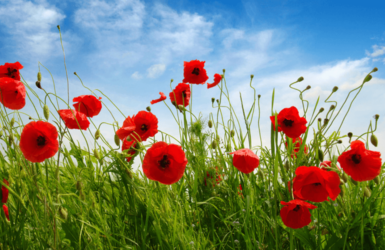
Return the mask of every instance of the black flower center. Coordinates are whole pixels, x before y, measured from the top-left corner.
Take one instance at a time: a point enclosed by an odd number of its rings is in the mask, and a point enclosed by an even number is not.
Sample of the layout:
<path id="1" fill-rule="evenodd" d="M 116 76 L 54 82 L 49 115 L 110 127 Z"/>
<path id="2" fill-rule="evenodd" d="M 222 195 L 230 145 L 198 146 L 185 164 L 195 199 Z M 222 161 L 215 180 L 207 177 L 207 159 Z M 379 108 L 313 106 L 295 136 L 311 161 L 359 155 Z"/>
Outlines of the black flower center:
<path id="1" fill-rule="evenodd" d="M 164 155 L 162 159 L 163 160 L 158 161 L 162 169 L 164 169 L 168 167 L 169 167 L 170 163 L 169 159 L 168 161 L 168 156 L 166 155 Z"/>
<path id="2" fill-rule="evenodd" d="M 285 119 L 283 122 L 283 124 L 287 127 L 292 127 L 292 125 L 294 121 L 292 120 Z"/>
<path id="3" fill-rule="evenodd" d="M 37 145 L 40 146 L 44 146 L 46 142 L 46 141 L 45 137 L 41 136 L 40 135 L 37 139 Z"/>
<path id="4" fill-rule="evenodd" d="M 182 93 L 182 97 L 185 98 L 186 96 L 186 94 L 184 90 Z"/>
<path id="5" fill-rule="evenodd" d="M 18 94 L 18 92 L 19 91 L 15 90 L 15 94 Z"/>
<path id="6" fill-rule="evenodd" d="M 194 68 L 192 72 L 192 74 L 194 74 L 198 76 L 200 71 L 199 68 Z"/>
<path id="7" fill-rule="evenodd" d="M 292 210 L 296 212 L 300 210 L 301 206 L 300 205 L 296 205 L 296 207 Z"/>
<path id="8" fill-rule="evenodd" d="M 353 154 L 351 158 L 351 159 L 355 164 L 359 164 L 361 160 L 361 155 L 355 154 Z"/>
<path id="9" fill-rule="evenodd" d="M 320 183 L 315 183 L 312 185 L 316 186 L 320 186 L 322 184 Z"/>
<path id="10" fill-rule="evenodd" d="M 14 73 L 18 72 L 17 71 L 16 69 L 11 70 L 11 68 L 7 68 L 8 73 L 5 74 L 12 78 L 16 77 L 15 76 Z"/>
<path id="11" fill-rule="evenodd" d="M 147 125 L 145 124 L 144 123 L 141 127 L 142 132 L 143 131 L 147 131 L 148 129 Z"/>

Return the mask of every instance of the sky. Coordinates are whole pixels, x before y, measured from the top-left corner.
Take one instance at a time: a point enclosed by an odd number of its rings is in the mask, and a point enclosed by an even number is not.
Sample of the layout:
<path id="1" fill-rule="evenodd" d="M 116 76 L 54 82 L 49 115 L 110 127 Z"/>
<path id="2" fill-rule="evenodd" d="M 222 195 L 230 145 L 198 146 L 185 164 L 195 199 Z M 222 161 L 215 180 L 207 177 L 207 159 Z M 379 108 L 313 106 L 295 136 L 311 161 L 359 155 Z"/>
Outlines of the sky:
<path id="1" fill-rule="evenodd" d="M 275 88 L 275 102 L 274 109 L 278 112 L 286 107 L 295 106 L 303 113 L 297 92 L 288 87 L 301 76 L 306 80 L 294 86 L 301 89 L 311 86 L 304 96 L 310 102 L 310 111 L 320 95 L 320 106 L 328 110 L 330 105 L 323 102 L 335 86 L 340 87 L 332 99 L 338 101 L 338 108 L 343 103 L 349 91 L 361 84 L 364 77 L 375 67 L 379 68 L 371 81 L 366 84 L 354 103 L 341 129 L 341 134 L 363 134 L 375 114 L 379 114 L 378 129 L 375 133 L 379 141 L 378 148 L 370 147 L 385 155 L 385 66 L 385 28 L 384 1 L 276 1 L 202 1 L 80 0 L 34 0 L 0 0 L 0 63 L 19 61 L 25 68 L 20 72 L 29 85 L 44 99 L 43 93 L 34 86 L 39 62 L 49 69 L 55 80 L 57 92 L 66 100 L 67 94 L 67 83 L 62 50 L 57 25 L 61 27 L 70 87 L 70 98 L 91 93 L 83 87 L 73 72 L 77 72 L 87 87 L 100 90 L 114 101 L 124 115 L 120 114 L 106 98 L 102 98 L 121 126 L 125 117 L 133 115 L 151 105 L 150 101 L 159 97 L 159 92 L 164 92 L 167 96 L 170 91 L 170 79 L 174 80 L 172 87 L 183 80 L 183 62 L 197 59 L 206 62 L 205 67 L 211 84 L 214 74 L 226 69 L 226 80 L 234 108 L 242 120 L 239 95 L 241 91 L 245 106 L 251 108 L 254 93 L 249 88 L 250 74 L 254 74 L 253 85 L 261 96 L 261 127 L 265 146 L 269 139 L 272 89 Z M 211 108 L 211 97 L 219 98 L 220 88 L 207 89 L 205 85 L 193 85 L 193 112 L 206 117 L 215 110 Z M 151 106 L 153 113 L 158 117 L 160 130 L 176 135 L 177 127 L 169 110 L 162 102 Z M 43 88 L 53 92 L 52 80 L 48 72 L 41 67 Z M 92 120 L 97 124 L 106 121 L 113 121 L 107 109 L 103 109 L 100 115 Z M 253 146 L 260 144 L 255 120 L 252 127 Z M 114 133 L 111 127 L 104 126 L 101 132 L 112 142 Z M 32 106 L 27 104 L 24 113 L 33 114 Z M 81 133 L 73 131 L 75 138 L 82 140 Z M 336 122 L 343 120 L 341 116 Z"/>

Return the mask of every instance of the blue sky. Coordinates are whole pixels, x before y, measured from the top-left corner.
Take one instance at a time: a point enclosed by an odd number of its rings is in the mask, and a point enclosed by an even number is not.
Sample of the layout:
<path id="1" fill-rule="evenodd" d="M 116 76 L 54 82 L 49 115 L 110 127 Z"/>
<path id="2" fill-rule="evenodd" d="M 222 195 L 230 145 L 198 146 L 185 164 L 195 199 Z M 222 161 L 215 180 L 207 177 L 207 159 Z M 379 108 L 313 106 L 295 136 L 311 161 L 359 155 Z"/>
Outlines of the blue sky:
<path id="1" fill-rule="evenodd" d="M 214 74 L 226 69 L 227 81 L 236 110 L 240 111 L 239 92 L 243 93 L 245 102 L 250 106 L 253 97 L 248 88 L 250 74 L 255 74 L 254 85 L 261 96 L 262 110 L 261 117 L 267 120 L 262 125 L 264 136 L 270 132 L 268 119 L 272 88 L 276 88 L 276 111 L 294 105 L 301 109 L 296 92 L 289 89 L 288 85 L 302 75 L 306 79 L 297 86 L 303 90 L 308 84 L 312 86 L 305 96 L 313 104 L 319 95 L 323 101 L 335 85 L 341 88 L 333 97 L 341 104 L 349 91 L 360 84 L 367 73 L 375 66 L 379 69 L 357 99 L 342 131 L 345 135 L 349 130 L 359 135 L 365 131 L 374 114 L 380 114 L 379 129 L 377 135 L 379 142 L 378 150 L 385 154 L 385 121 L 385 107 L 383 99 L 385 92 L 385 28 L 384 1 L 190 1 L 91 0 L 81 1 L 37 0 L 33 1 L 19 0 L 0 0 L 0 63 L 20 61 L 24 66 L 21 74 L 33 88 L 39 61 L 51 70 L 62 96 L 66 96 L 66 80 L 57 25 L 61 26 L 70 81 L 70 98 L 87 93 L 73 74 L 76 70 L 88 87 L 100 89 L 113 99 L 126 115 L 132 115 L 150 105 L 150 101 L 159 97 L 159 90 L 168 95 L 170 79 L 174 79 L 174 86 L 183 80 L 183 62 L 197 59 L 205 61 L 210 83 Z M 207 90 L 205 86 L 193 86 L 194 111 L 206 117 L 210 111 L 211 98 L 219 95 L 219 88 Z M 176 127 L 165 104 L 152 105 L 153 112 L 159 117 L 159 128 L 171 133 Z M 48 74 L 42 70 L 44 89 L 53 90 Z M 104 109 L 99 117 L 95 118 L 96 123 L 110 119 L 108 112 Z M 124 117 L 114 111 L 121 125 Z M 259 144 L 256 131 L 253 136 L 255 143 Z M 112 140 L 112 132 L 105 131 Z M 327 109 L 331 105 L 322 104 Z"/>

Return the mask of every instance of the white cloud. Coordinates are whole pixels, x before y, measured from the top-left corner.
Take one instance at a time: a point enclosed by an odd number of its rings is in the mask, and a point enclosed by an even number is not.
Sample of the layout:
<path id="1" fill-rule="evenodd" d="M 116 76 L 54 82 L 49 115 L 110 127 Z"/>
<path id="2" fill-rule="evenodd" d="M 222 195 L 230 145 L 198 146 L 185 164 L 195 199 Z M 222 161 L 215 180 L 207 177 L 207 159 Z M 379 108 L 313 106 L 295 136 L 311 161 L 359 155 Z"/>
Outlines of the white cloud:
<path id="1" fill-rule="evenodd" d="M 385 54 L 385 46 L 372 45 L 374 46 L 372 46 L 373 52 L 371 53 L 367 51 L 366 52 L 367 55 L 373 57 L 377 57 Z"/>
<path id="2" fill-rule="evenodd" d="M 18 55 L 23 57 L 23 60 L 32 59 L 36 62 L 52 55 L 53 51 L 57 50 L 59 38 L 58 32 L 56 27 L 66 16 L 53 6 L 51 6 L 43 1 L 39 4 L 28 1 L 20 0 L 15 0 L 11 1 L 3 1 L 0 7 L 0 21 L 15 42 L 5 46 L 16 46 L 13 49 Z"/>
<path id="3" fill-rule="evenodd" d="M 132 78 L 137 79 L 141 79 L 142 77 L 138 71 L 134 72 L 131 76 Z"/>
<path id="4" fill-rule="evenodd" d="M 153 65 L 149 68 L 147 70 L 148 74 L 147 77 L 151 78 L 155 78 L 161 76 L 164 72 L 166 68 L 166 65 L 162 64 L 156 64 L 154 65 Z"/>

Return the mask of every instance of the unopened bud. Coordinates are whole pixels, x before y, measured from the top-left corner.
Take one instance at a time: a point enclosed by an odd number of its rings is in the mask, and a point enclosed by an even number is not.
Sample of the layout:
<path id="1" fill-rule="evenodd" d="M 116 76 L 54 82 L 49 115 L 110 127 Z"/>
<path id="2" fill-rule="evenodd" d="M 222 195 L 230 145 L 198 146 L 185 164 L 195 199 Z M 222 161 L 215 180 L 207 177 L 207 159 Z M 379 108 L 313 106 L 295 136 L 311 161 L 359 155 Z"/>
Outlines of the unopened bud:
<path id="1" fill-rule="evenodd" d="M 40 83 L 42 78 L 42 77 L 40 72 L 39 71 L 37 75 L 37 79 Z"/>
<path id="2" fill-rule="evenodd" d="M 100 155 L 97 149 L 95 147 L 94 151 L 94 155 L 99 161 L 100 159 Z"/>
<path id="3" fill-rule="evenodd" d="M 175 80 L 171 79 L 171 83 Z"/>
<path id="4" fill-rule="evenodd" d="M 219 103 L 219 99 L 216 99 L 216 102 Z"/>
<path id="5" fill-rule="evenodd" d="M 377 138 L 373 133 L 370 138 L 370 140 L 373 146 L 374 145 L 376 148 L 378 145 L 378 139 Z"/>
<path id="6" fill-rule="evenodd" d="M 341 179 L 343 179 L 346 184 L 348 181 L 348 177 L 346 173 L 344 173 L 341 175 Z"/>
<path id="7" fill-rule="evenodd" d="M 378 120 L 380 116 L 377 114 L 374 116 L 375 121 L 376 120 Z"/>
<path id="8" fill-rule="evenodd" d="M 304 78 L 302 76 L 298 78 L 297 82 L 300 82 L 304 80 Z"/>
<path id="9" fill-rule="evenodd" d="M 322 120 L 322 118 L 318 118 L 318 122 L 321 122 Z M 322 109 L 322 108 L 321 107 L 321 109 Z"/>
<path id="10" fill-rule="evenodd" d="M 214 140 L 211 145 L 213 149 L 215 149 L 217 145 L 216 141 Z"/>
<path id="11" fill-rule="evenodd" d="M 3 135 L 3 131 L 1 129 L 0 131 L 0 137 L 4 136 Z"/>
<path id="12" fill-rule="evenodd" d="M 34 118 L 30 117 L 29 116 L 29 120 L 32 120 Z"/>
<path id="13" fill-rule="evenodd" d="M 322 106 L 319 111 L 319 113 L 321 113 L 325 110 L 324 109 Z"/>
<path id="14" fill-rule="evenodd" d="M 9 138 L 9 144 L 12 144 L 14 142 L 14 138 L 13 133 L 10 133 Z"/>
<path id="15" fill-rule="evenodd" d="M 364 80 L 364 83 L 369 82 L 372 78 L 372 76 L 371 75 L 367 75 Z"/>
<path id="16" fill-rule="evenodd" d="M 185 109 L 183 105 L 178 105 L 178 108 L 180 111 L 184 111 Z"/>
<path id="17" fill-rule="evenodd" d="M 326 126 L 328 124 L 329 120 L 330 119 L 325 118 L 324 121 L 323 127 L 324 126 Z"/>
<path id="18" fill-rule="evenodd" d="M 60 25 L 57 25 L 58 30 L 60 31 Z"/>
<path id="19" fill-rule="evenodd" d="M 213 126 L 213 124 L 211 120 L 209 120 L 208 123 L 209 128 L 212 128 Z"/>
<path id="20" fill-rule="evenodd" d="M 120 140 L 119 137 L 115 134 L 114 139 L 115 143 L 119 148 L 120 144 Z"/>
<path id="21" fill-rule="evenodd" d="M 132 174 L 130 170 L 126 168 L 125 171 L 127 175 L 131 180 L 132 178 Z"/>
<path id="22" fill-rule="evenodd" d="M 83 185 L 81 181 L 77 181 L 76 185 L 76 189 L 79 191 L 81 191 L 83 189 Z"/>
<path id="23" fill-rule="evenodd" d="M 333 87 L 332 91 L 333 93 L 337 91 L 338 89 L 338 87 L 336 86 L 334 87 Z"/>
<path id="24" fill-rule="evenodd" d="M 371 196 L 371 190 L 367 187 L 365 187 L 364 192 L 364 196 L 368 198 Z"/>
<path id="25" fill-rule="evenodd" d="M 233 137 L 234 137 L 235 133 L 234 130 L 231 130 L 230 132 L 230 136 Z"/>
<path id="26" fill-rule="evenodd" d="M 211 99 L 212 103 L 214 103 L 215 102 L 215 98 L 214 97 Z"/>
<path id="27" fill-rule="evenodd" d="M 354 133 L 350 132 L 346 135 L 350 138 L 354 135 L 352 134 Z"/>
<path id="28" fill-rule="evenodd" d="M 43 110 L 44 116 L 46 119 L 47 121 L 49 118 L 49 113 L 50 115 L 49 111 L 49 107 L 45 104 Z"/>
<path id="29" fill-rule="evenodd" d="M 380 180 L 379 176 L 376 176 L 373 180 L 378 186 L 380 182 Z"/>
<path id="30" fill-rule="evenodd" d="M 148 112 L 151 112 L 151 107 L 149 106 L 147 106 L 146 109 Z"/>
<path id="31" fill-rule="evenodd" d="M 324 152 L 322 150 L 318 150 L 318 157 L 321 162 L 323 162 L 324 158 Z"/>
<path id="32" fill-rule="evenodd" d="M 80 199 L 84 201 L 85 199 L 85 195 L 83 191 L 82 190 L 80 191 L 79 192 Z"/>
<path id="33" fill-rule="evenodd" d="M 98 130 L 100 129 L 96 130 L 95 134 L 95 138 L 97 141 L 100 137 L 100 130 Z"/>
<path id="34" fill-rule="evenodd" d="M 35 83 L 38 88 L 41 89 L 42 89 L 41 84 L 41 82 L 40 81 L 36 81 L 36 83 Z"/>
<path id="35" fill-rule="evenodd" d="M 338 144 L 342 144 L 344 142 L 342 140 L 338 140 L 337 142 Z"/>
<path id="36" fill-rule="evenodd" d="M 341 185 L 340 188 L 341 191 L 339 195 L 343 198 L 344 197 L 345 191 L 343 185 Z"/>
<path id="37" fill-rule="evenodd" d="M 60 207 L 59 210 L 59 214 L 62 219 L 66 221 L 68 217 L 68 213 L 66 209 L 62 207 Z"/>
<path id="38" fill-rule="evenodd" d="M 288 170 L 289 172 L 290 166 L 289 161 L 286 161 L 284 165 L 284 166 L 287 172 Z"/>
<path id="39" fill-rule="evenodd" d="M 258 98 L 261 98 L 261 95 L 259 93 Z"/>
<path id="40" fill-rule="evenodd" d="M 10 127 L 12 128 L 15 122 L 15 118 L 13 117 L 10 122 Z"/>
<path id="41" fill-rule="evenodd" d="M 335 108 L 335 106 L 333 105 L 331 105 L 330 110 L 334 110 Z"/>
<path id="42" fill-rule="evenodd" d="M 307 90 L 311 89 L 311 86 L 309 85 L 306 87 L 306 91 Z"/>
<path id="43" fill-rule="evenodd" d="M 225 69 L 223 69 L 223 73 L 225 73 Z"/>
<path id="44" fill-rule="evenodd" d="M 250 77 L 251 77 L 252 80 L 254 77 L 253 73 Z"/>
<path id="45" fill-rule="evenodd" d="M 376 68 L 375 66 L 372 71 L 373 72 L 377 72 L 378 70 L 377 66 Z"/>

